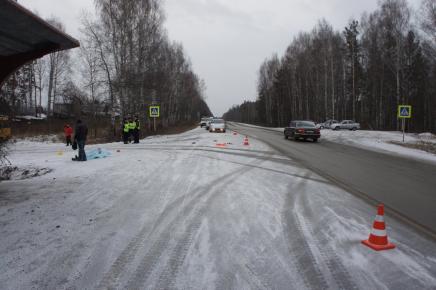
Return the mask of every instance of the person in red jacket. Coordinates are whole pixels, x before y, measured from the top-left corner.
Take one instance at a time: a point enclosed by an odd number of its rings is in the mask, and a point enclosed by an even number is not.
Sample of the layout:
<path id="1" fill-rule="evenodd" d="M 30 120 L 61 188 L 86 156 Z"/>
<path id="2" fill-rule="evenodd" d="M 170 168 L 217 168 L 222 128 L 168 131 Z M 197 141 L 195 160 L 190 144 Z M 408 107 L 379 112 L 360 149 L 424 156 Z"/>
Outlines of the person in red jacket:
<path id="1" fill-rule="evenodd" d="M 64 127 L 64 133 L 66 140 L 66 145 L 68 146 L 72 145 L 72 143 L 71 139 L 73 131 L 72 127 L 69 126 L 71 125 L 66 124 Z"/>

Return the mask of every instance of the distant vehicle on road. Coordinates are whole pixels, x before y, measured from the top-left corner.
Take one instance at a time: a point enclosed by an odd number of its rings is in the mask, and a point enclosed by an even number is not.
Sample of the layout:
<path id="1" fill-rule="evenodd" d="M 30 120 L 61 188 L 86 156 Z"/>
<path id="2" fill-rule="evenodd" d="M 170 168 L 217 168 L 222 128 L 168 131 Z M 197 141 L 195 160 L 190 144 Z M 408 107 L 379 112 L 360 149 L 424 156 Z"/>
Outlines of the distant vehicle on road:
<path id="1" fill-rule="evenodd" d="M 339 121 L 335 120 L 326 120 L 325 122 L 317 124 L 317 127 L 321 129 L 331 129 L 331 125 L 337 123 L 339 123 Z"/>
<path id="2" fill-rule="evenodd" d="M 335 123 L 331 125 L 331 129 L 334 130 L 346 129 L 355 131 L 356 130 L 360 129 L 360 124 L 352 120 L 343 120 L 343 121 L 339 123 Z"/>
<path id="3" fill-rule="evenodd" d="M 210 121 L 209 132 L 221 132 L 225 133 L 226 131 L 226 125 L 224 120 L 222 119 L 214 119 Z"/>
<path id="4" fill-rule="evenodd" d="M 291 121 L 289 127 L 284 128 L 284 135 L 285 139 L 292 138 L 295 140 L 303 139 L 305 140 L 310 138 L 313 142 L 317 142 L 321 135 L 320 134 L 320 129 L 316 127 L 315 123 L 311 121 Z"/>
<path id="5" fill-rule="evenodd" d="M 206 126 L 207 122 L 210 118 L 208 117 L 204 117 L 201 119 L 200 126 L 202 128 Z"/>
<path id="6" fill-rule="evenodd" d="M 209 120 L 206 121 L 206 125 L 205 126 L 206 130 L 209 130 L 211 121 L 215 118 L 211 117 L 207 119 Z"/>

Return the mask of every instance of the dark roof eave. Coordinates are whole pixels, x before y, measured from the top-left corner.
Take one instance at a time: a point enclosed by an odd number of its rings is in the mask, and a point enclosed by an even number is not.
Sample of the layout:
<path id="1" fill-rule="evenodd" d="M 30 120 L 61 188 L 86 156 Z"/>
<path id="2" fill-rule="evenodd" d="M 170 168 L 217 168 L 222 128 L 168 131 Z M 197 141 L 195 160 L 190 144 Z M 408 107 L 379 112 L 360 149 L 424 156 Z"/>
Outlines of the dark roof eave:
<path id="1" fill-rule="evenodd" d="M 0 20 L 0 36 L 3 40 L 3 51 L 0 43 L 0 56 L 0 88 L 9 75 L 13 73 L 23 65 L 33 60 L 43 57 L 44 55 L 59 51 L 75 48 L 80 46 L 79 41 L 70 36 L 20 5 L 14 1 L 8 0 L 1 0 L 0 7 L 4 11 L 0 11 L 3 15 Z"/>
<path id="2" fill-rule="evenodd" d="M 60 50 L 70 49 L 75 48 L 80 46 L 80 42 L 76 39 L 64 32 L 59 29 L 32 12 L 19 4 L 17 2 L 9 0 L 6 0 L 7 4 L 9 4 L 15 8 L 18 12 L 25 14 L 39 24 L 53 31 L 54 33 L 59 35 L 68 40 L 69 43 L 63 43 L 63 45 L 61 45 Z"/>

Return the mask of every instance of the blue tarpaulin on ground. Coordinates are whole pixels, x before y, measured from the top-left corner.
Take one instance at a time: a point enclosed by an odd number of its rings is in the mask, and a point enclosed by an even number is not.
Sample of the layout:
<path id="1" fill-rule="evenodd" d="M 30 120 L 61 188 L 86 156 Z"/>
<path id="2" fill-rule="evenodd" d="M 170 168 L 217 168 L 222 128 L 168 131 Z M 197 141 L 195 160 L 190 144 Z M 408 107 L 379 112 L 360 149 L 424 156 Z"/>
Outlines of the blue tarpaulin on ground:
<path id="1" fill-rule="evenodd" d="M 99 148 L 86 152 L 87 158 L 87 160 L 97 159 L 104 158 L 111 156 L 111 154 L 109 151 Z"/>

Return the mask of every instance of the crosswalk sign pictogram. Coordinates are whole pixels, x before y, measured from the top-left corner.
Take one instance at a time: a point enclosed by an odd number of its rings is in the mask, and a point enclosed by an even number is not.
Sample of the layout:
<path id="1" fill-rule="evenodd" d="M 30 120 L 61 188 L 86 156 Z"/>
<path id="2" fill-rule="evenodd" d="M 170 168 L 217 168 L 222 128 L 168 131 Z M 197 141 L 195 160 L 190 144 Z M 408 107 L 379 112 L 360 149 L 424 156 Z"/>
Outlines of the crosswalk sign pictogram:
<path id="1" fill-rule="evenodd" d="M 412 116 L 412 106 L 408 105 L 400 105 L 398 108 L 398 118 L 411 118 Z"/>
<path id="2" fill-rule="evenodd" d="M 149 114 L 151 118 L 156 118 L 160 117 L 160 106 L 150 106 L 149 110 Z"/>

